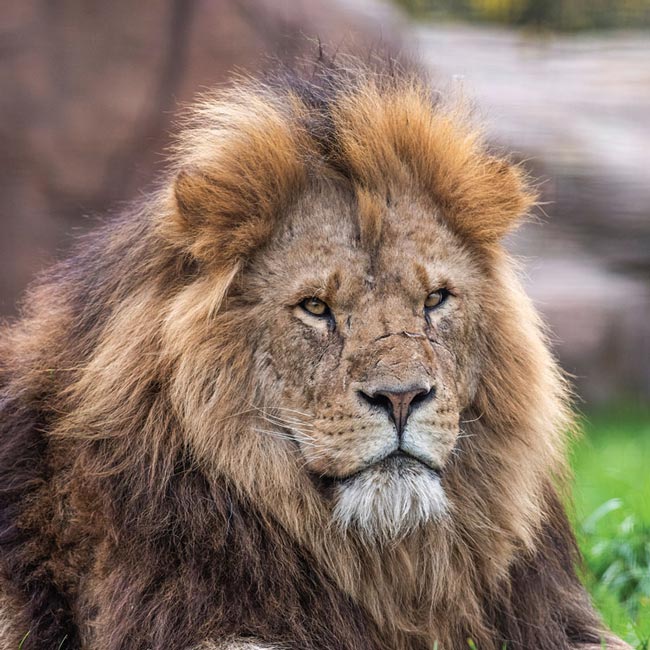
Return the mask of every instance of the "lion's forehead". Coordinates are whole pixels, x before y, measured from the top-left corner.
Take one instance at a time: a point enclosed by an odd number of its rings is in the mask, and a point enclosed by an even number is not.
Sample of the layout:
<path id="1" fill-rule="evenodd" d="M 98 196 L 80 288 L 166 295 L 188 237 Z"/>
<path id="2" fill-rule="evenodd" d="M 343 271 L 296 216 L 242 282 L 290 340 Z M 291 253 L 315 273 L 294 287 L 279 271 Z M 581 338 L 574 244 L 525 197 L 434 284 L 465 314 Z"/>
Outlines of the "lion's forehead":
<path id="1" fill-rule="evenodd" d="M 471 253 L 456 236 L 436 218 L 435 209 L 407 196 L 386 211 L 382 241 L 371 245 L 360 239 L 355 204 L 334 190 L 311 197 L 309 201 L 300 203 L 286 217 L 274 239 L 262 252 L 260 266 L 266 270 L 259 275 L 264 279 L 260 286 L 266 290 L 268 283 L 274 283 L 278 292 L 288 294 L 312 287 L 315 294 L 322 294 L 325 289 L 334 290 L 336 302 L 346 311 L 363 304 L 376 307 L 378 298 L 384 306 L 383 311 L 391 312 L 399 308 L 398 301 L 420 300 L 423 291 L 435 290 L 438 284 L 477 286 L 481 280 Z"/>

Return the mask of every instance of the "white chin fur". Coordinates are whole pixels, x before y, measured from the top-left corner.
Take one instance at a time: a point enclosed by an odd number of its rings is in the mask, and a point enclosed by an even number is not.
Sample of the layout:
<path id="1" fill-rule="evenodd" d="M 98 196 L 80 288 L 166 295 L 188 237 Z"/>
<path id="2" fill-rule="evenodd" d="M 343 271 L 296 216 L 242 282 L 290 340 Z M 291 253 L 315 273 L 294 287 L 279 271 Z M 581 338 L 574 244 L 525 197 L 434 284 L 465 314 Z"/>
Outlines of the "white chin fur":
<path id="1" fill-rule="evenodd" d="M 426 523 L 440 519 L 447 511 L 447 500 L 438 476 L 418 463 L 395 463 L 387 462 L 370 468 L 346 480 L 337 487 L 333 515 L 335 523 L 346 532 L 354 531 L 367 542 L 391 541 L 401 538 Z"/>

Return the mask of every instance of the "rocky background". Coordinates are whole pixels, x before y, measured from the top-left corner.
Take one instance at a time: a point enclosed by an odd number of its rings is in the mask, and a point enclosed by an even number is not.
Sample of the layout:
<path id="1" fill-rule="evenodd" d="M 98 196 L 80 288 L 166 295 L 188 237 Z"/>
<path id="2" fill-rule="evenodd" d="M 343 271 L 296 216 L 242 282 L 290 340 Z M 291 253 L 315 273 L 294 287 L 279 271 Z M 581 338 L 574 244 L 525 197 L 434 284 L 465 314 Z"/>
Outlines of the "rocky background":
<path id="1" fill-rule="evenodd" d="M 226 81 L 233 70 L 254 71 L 269 64 L 269 58 L 292 58 L 312 49 L 317 38 L 342 50 L 364 52 L 374 48 L 407 51 L 431 67 L 442 85 L 453 85 L 475 100 L 496 146 L 512 148 L 541 179 L 545 204 L 536 221 L 523 227 L 509 244 L 521 257 L 530 291 L 551 327 L 552 339 L 565 368 L 575 375 L 580 393 L 590 402 L 647 398 L 650 393 L 650 46 L 647 34 L 614 33 L 598 36 L 542 36 L 493 28 L 430 23 L 417 25 L 382 0 L 157 0 L 100 2 L 95 0 L 0 0 L 0 316 L 12 317 L 28 281 L 69 247 L 75 236 L 147 189 L 161 168 L 176 112 L 202 89 Z"/>
<path id="2" fill-rule="evenodd" d="M 510 150 L 539 178 L 542 203 L 533 221 L 522 228 L 510 241 L 511 249 L 521 256 L 529 291 L 551 327 L 551 338 L 564 367 L 572 374 L 582 396 L 589 401 L 604 402 L 623 398 L 648 402 L 650 389 L 650 34 L 618 32 L 567 34 L 534 33 L 482 26 L 427 24 L 413 28 L 416 54 L 464 94 L 475 101 L 493 142 Z"/>

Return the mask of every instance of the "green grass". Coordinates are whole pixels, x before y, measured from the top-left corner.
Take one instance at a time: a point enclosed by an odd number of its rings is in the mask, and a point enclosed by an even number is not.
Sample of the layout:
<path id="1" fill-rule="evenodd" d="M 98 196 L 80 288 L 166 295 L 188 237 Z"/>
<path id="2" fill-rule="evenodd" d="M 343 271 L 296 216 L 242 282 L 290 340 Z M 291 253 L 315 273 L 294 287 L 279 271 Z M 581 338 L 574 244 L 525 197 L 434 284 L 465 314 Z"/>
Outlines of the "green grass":
<path id="1" fill-rule="evenodd" d="M 575 448 L 571 457 L 575 475 L 575 523 L 579 541 L 585 559 L 584 578 L 596 605 L 608 625 L 618 634 L 640 650 L 650 650 L 650 409 L 619 407 L 585 417 L 585 437 Z"/>

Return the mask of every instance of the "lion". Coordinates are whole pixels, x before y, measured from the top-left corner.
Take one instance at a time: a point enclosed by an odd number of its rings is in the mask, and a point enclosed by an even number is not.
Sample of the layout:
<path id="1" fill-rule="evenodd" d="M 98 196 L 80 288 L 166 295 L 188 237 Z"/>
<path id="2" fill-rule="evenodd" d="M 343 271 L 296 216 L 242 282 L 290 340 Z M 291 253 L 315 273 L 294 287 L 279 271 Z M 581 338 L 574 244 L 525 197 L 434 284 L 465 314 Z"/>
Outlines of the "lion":
<path id="1" fill-rule="evenodd" d="M 501 242 L 535 204 L 535 190 L 521 167 L 490 149 L 463 103 L 434 91 L 424 75 L 392 62 L 385 66 L 320 58 L 311 70 L 243 81 L 205 96 L 186 120 L 170 157 L 169 172 L 149 198 L 81 241 L 76 254 L 44 275 L 29 292 L 20 320 L 2 330 L 0 346 L 0 476 L 3 649 L 174 650 L 459 650 L 473 645 L 481 650 L 549 650 L 628 647 L 604 628 L 575 572 L 578 552 L 564 509 L 565 452 L 572 425 L 569 389 L 547 344 L 539 318 L 522 289 L 515 264 Z"/>

